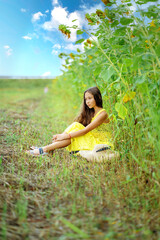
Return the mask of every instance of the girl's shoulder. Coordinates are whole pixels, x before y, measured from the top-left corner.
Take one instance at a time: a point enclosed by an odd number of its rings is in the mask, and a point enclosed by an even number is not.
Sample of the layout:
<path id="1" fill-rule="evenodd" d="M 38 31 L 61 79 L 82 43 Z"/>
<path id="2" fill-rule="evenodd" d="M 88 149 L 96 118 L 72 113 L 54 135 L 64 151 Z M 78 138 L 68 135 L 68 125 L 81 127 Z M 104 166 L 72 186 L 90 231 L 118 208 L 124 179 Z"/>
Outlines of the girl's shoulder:
<path id="1" fill-rule="evenodd" d="M 107 118 L 107 113 L 105 109 L 100 109 L 95 115 L 92 119 L 92 121 L 98 116 L 99 116 L 100 113 L 101 115 L 102 111 L 104 115 L 105 113 Z"/>
<path id="2" fill-rule="evenodd" d="M 103 124 L 108 124 L 110 121 L 108 117 L 108 115 L 105 109 L 101 109 L 95 116 L 96 117 L 92 118 L 92 122 L 98 115 L 102 114 L 100 115 L 104 115 L 102 116 L 105 117 L 105 121 L 104 119 Z"/>
<path id="3" fill-rule="evenodd" d="M 100 109 L 97 113 L 96 115 L 95 113 L 94 119 L 96 117 L 102 112 L 105 114 L 107 114 L 106 110 L 104 108 Z"/>

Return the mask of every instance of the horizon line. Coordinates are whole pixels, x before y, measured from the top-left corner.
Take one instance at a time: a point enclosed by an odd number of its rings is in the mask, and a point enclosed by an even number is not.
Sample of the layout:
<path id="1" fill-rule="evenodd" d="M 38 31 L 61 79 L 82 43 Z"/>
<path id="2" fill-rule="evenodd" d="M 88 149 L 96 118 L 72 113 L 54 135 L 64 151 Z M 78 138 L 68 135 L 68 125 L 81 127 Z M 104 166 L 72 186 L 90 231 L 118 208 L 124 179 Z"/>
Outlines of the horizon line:
<path id="1" fill-rule="evenodd" d="M 53 78 L 54 79 L 58 76 L 14 76 L 0 75 L 0 79 L 52 79 Z"/>

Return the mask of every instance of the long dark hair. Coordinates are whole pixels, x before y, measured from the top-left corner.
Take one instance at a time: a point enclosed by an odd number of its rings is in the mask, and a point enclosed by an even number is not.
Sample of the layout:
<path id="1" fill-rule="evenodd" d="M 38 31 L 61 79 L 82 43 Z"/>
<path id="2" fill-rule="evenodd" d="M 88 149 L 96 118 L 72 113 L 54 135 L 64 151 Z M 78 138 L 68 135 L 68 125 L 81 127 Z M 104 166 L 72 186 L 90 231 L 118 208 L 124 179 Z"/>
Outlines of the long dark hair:
<path id="1" fill-rule="evenodd" d="M 92 108 L 90 109 L 87 105 L 85 99 L 85 93 L 88 92 L 92 94 L 95 100 L 96 104 L 96 106 L 103 108 L 103 103 L 101 94 L 100 90 L 96 87 L 92 87 L 90 88 L 89 88 L 84 92 L 83 101 L 80 114 L 79 115 L 75 120 L 76 121 L 77 121 L 85 126 L 87 126 L 91 121 L 92 117 L 93 117 L 95 112 L 94 108 Z"/>

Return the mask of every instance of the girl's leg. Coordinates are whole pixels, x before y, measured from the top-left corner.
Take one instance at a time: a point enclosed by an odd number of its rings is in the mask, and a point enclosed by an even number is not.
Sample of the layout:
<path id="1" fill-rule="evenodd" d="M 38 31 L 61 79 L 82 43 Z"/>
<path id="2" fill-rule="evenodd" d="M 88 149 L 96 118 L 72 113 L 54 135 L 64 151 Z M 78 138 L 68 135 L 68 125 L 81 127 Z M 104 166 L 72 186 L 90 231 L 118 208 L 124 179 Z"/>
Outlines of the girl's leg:
<path id="1" fill-rule="evenodd" d="M 63 148 L 66 147 L 71 144 L 71 140 L 69 139 L 65 139 L 67 140 L 58 141 L 43 147 L 42 146 L 43 152 L 49 152 L 59 148 Z M 39 155 L 39 149 L 34 149 L 33 151 L 35 152 L 32 154 L 36 155 Z"/>
<path id="2" fill-rule="evenodd" d="M 57 149 L 66 147 L 71 144 L 71 140 L 69 139 L 65 139 L 67 140 L 58 141 L 43 147 L 43 151 L 46 152 L 47 152 Z"/>

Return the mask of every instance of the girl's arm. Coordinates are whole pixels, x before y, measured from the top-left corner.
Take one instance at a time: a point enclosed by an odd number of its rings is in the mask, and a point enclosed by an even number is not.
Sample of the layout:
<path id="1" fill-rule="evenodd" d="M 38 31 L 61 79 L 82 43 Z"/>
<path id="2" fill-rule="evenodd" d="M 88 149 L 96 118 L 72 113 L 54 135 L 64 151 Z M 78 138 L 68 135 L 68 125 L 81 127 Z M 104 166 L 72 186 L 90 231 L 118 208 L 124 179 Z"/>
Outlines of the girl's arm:
<path id="1" fill-rule="evenodd" d="M 85 127 L 84 129 L 76 131 L 77 132 L 66 133 L 55 135 L 57 136 L 55 140 L 59 141 L 61 140 L 77 137 L 82 136 L 89 132 L 100 125 L 107 119 L 108 119 L 108 113 L 107 115 L 106 111 L 101 112 L 98 116 L 97 116 L 95 120 Z"/>

